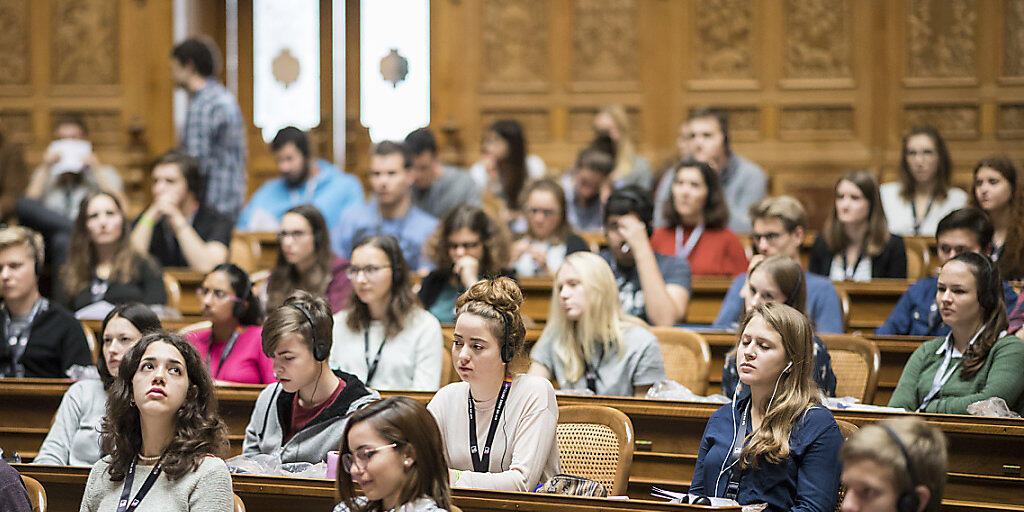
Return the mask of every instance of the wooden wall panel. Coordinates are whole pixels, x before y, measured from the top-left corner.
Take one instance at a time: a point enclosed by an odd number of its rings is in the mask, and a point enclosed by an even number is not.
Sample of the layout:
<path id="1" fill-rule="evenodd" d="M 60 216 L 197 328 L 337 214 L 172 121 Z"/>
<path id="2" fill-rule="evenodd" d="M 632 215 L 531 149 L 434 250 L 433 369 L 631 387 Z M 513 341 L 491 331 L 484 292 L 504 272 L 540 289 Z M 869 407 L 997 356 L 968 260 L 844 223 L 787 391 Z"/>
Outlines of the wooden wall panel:
<path id="1" fill-rule="evenodd" d="M 933 124 L 943 131 L 951 146 L 958 183 L 967 184 L 974 161 L 996 151 L 1024 158 L 1019 142 L 1024 136 L 1024 0 L 551 0 L 449 0 L 431 2 L 432 88 L 432 125 L 454 136 L 446 154 L 469 164 L 479 156 L 479 141 L 489 122 L 504 116 L 524 122 L 531 151 L 545 159 L 551 172 L 561 172 L 589 139 L 592 114 L 604 104 L 621 102 L 630 113 L 639 149 L 656 167 L 674 154 L 678 125 L 693 106 L 715 106 L 729 112 L 735 150 L 762 165 L 770 173 L 772 193 L 793 193 L 826 213 L 833 181 L 850 168 L 870 168 L 888 181 L 895 176 L 901 134 L 913 124 Z"/>

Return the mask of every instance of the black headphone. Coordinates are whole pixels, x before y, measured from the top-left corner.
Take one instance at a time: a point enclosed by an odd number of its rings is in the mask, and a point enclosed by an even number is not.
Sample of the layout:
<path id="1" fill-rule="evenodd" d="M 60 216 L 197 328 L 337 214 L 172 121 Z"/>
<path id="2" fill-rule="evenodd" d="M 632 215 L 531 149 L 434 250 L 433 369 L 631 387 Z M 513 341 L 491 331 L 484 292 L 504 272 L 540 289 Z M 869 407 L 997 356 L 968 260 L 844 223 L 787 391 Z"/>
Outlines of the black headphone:
<path id="1" fill-rule="evenodd" d="M 312 354 L 315 360 L 321 362 L 327 360 L 330 354 L 330 346 L 317 338 L 316 326 L 308 309 L 300 303 L 294 302 L 287 304 L 300 311 L 305 317 L 310 325 L 311 331 Z"/>
<path id="2" fill-rule="evenodd" d="M 917 512 L 920 502 L 916 489 L 918 482 L 911 459 L 905 445 L 892 428 L 884 424 L 878 423 L 876 425 L 884 430 L 896 445 L 902 454 L 906 464 L 906 468 L 911 481 L 910 488 L 902 490 L 898 497 L 896 503 L 898 512 Z"/>

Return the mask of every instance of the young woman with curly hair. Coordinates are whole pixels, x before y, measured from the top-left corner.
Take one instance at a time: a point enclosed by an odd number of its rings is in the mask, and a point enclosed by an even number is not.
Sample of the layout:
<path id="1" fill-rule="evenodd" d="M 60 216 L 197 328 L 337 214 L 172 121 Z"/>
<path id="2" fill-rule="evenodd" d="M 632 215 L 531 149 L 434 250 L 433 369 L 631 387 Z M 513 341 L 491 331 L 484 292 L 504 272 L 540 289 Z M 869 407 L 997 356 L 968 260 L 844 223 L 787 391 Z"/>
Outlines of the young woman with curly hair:
<path id="1" fill-rule="evenodd" d="M 217 455 L 227 450 L 226 426 L 219 416 L 213 382 L 196 349 L 178 334 L 160 331 L 145 336 L 129 350 L 121 364 L 109 396 L 107 411 L 101 430 L 102 448 L 108 455 L 96 463 L 90 472 L 81 506 L 83 512 L 125 510 L 117 504 L 130 499 L 127 508 L 131 510 L 145 502 L 144 510 L 179 511 L 216 511 L 229 512 L 233 510 L 232 484 L 227 466 Z"/>
<path id="2" fill-rule="evenodd" d="M 843 439 L 832 413 L 819 404 L 819 388 L 814 381 L 813 332 L 809 321 L 800 311 L 779 302 L 767 302 L 754 308 L 742 324 L 736 346 L 739 380 L 749 393 L 738 393 L 736 399 L 715 411 L 709 420 L 699 447 L 690 494 L 733 499 L 740 504 L 767 503 L 769 512 L 794 511 L 806 512 L 834 510 L 840 473 L 838 458 Z"/>
<path id="3" fill-rule="evenodd" d="M 427 241 L 425 253 L 437 267 L 422 280 L 419 297 L 424 307 L 442 323 L 452 323 L 455 319 L 455 304 L 457 297 L 482 278 L 491 278 L 499 276 L 511 276 L 512 272 L 507 267 L 510 257 L 510 235 L 507 229 L 478 206 L 462 205 L 451 211 L 440 223 L 437 229 Z"/>
<path id="4" fill-rule="evenodd" d="M 436 419 L 445 443 L 451 487 L 529 492 L 559 472 L 559 453 L 555 437 L 558 413 L 553 387 L 546 378 L 513 372 L 511 362 L 523 351 L 525 331 L 521 316 L 522 293 L 517 284 L 507 276 L 477 282 L 459 298 L 457 304 L 458 318 L 455 326 L 451 357 L 461 381 L 447 385 L 437 392 L 427 407 Z"/>
<path id="5" fill-rule="evenodd" d="M 443 352 L 441 327 L 437 319 L 421 307 L 412 289 L 409 268 L 397 239 L 389 235 L 367 237 L 355 243 L 348 272 L 354 291 L 351 300 L 351 307 L 334 315 L 333 344 L 331 350 L 330 367 L 354 374 L 373 389 L 434 391 L 439 387 L 442 369 Z"/>

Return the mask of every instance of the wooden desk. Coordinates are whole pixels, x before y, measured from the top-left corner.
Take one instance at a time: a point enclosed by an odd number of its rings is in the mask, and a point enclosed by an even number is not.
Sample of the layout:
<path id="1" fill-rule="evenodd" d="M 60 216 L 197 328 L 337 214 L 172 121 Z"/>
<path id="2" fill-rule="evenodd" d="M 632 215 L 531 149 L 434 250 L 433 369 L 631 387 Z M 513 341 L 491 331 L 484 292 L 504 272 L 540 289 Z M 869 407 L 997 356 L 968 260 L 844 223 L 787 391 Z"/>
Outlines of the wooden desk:
<path id="1" fill-rule="evenodd" d="M 675 512 L 708 509 L 704 507 L 646 500 L 619 500 L 573 497 L 542 494 L 457 489 L 452 492 L 455 504 L 466 512 L 483 512 L 497 510 L 511 510 L 525 512 L 562 512 L 569 510 L 576 512 L 628 511 Z M 336 503 L 334 481 L 330 480 L 242 475 L 232 475 L 232 489 L 242 500 L 248 512 L 276 512 L 289 510 L 330 511 Z M 38 480 L 46 490 L 49 512 L 78 512 L 90 469 L 59 466 L 39 466 L 15 464 L 15 468 L 22 474 Z M 738 512 L 740 507 L 714 509 L 726 512 Z"/>
<path id="2" fill-rule="evenodd" d="M 862 331 L 866 333 L 871 333 L 885 321 L 891 313 L 900 297 L 913 282 L 908 280 L 900 279 L 875 279 L 870 282 L 835 282 L 836 289 L 846 291 L 850 299 L 850 309 L 848 327 L 848 332 Z"/>

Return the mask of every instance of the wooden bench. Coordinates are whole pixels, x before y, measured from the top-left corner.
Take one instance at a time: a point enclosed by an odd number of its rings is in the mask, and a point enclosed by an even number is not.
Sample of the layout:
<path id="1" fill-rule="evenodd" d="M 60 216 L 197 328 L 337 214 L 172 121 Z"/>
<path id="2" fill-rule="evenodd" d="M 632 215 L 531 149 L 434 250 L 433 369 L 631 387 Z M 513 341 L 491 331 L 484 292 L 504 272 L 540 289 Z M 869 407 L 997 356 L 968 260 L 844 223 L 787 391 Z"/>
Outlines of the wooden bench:
<path id="1" fill-rule="evenodd" d="M 649 495 L 651 484 L 680 489 L 689 485 L 701 436 L 711 413 L 722 405 L 715 404 L 605 397 L 558 396 L 559 405 L 604 405 L 620 410 L 630 418 L 633 424 L 637 441 L 630 478 L 629 495 L 637 498 Z M 1024 479 L 1019 471 L 1024 462 L 1024 420 L 945 415 L 921 414 L 921 418 L 944 432 L 951 448 L 946 495 L 976 504 L 1009 504 L 1024 507 Z M 18 452 L 24 457 L 34 456 L 48 430 L 52 416 L 69 384 L 65 381 L 40 379 L 9 379 L 0 382 L 0 445 L 9 453 Z M 240 453 L 242 440 L 256 397 L 263 386 L 238 385 L 217 387 L 221 414 L 228 427 L 232 455 Z M 836 418 L 862 425 L 901 415 L 894 413 L 873 413 L 854 411 L 835 411 Z M 385 396 L 402 394 L 427 402 L 433 395 L 428 392 L 384 392 Z"/>
<path id="2" fill-rule="evenodd" d="M 498 510 L 511 510 L 523 512 L 562 512 L 569 510 L 576 512 L 616 512 L 623 511 L 676 512 L 708 509 L 704 507 L 668 503 L 663 501 L 572 497 L 546 494 L 456 489 L 452 491 L 454 503 L 465 512 L 484 512 Z M 233 492 L 241 498 L 248 512 L 276 512 L 290 510 L 328 511 L 336 505 L 334 480 L 244 475 L 234 474 L 232 478 Z M 37 466 L 15 463 L 15 468 L 23 475 L 35 478 L 45 487 L 48 497 L 48 512 L 78 512 L 90 469 L 61 466 Z M 740 506 L 715 509 L 727 512 L 739 512 Z"/>

